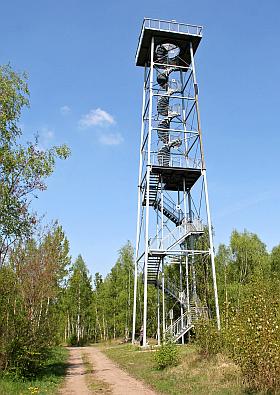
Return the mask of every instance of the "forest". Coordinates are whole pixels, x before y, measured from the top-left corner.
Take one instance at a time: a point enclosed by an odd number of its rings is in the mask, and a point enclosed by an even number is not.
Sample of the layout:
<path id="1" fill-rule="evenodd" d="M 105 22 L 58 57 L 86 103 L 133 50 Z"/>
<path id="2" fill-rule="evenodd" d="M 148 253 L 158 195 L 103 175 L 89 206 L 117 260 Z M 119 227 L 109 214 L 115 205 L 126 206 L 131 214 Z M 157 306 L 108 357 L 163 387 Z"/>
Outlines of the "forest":
<path id="1" fill-rule="evenodd" d="M 30 104 L 26 75 L 14 72 L 9 65 L 0 67 L 0 288 L 0 369 L 26 377 L 36 375 L 51 347 L 58 344 L 77 345 L 100 342 L 118 338 L 128 342 L 131 336 L 133 299 L 134 265 L 133 261 L 134 251 L 130 241 L 120 247 L 118 260 L 104 279 L 98 272 L 91 276 L 81 254 L 74 261 L 69 252 L 69 242 L 61 224 L 55 221 L 44 225 L 38 214 L 32 210 L 32 201 L 39 192 L 47 189 L 47 179 L 55 170 L 58 160 L 66 160 L 71 153 L 67 145 L 55 146 L 46 150 L 40 149 L 36 135 L 33 142 L 22 143 L 23 133 L 19 125 L 22 110 Z M 240 232 L 233 230 L 228 245 L 220 245 L 216 252 L 216 262 L 219 300 L 221 311 L 222 329 L 219 333 L 212 322 L 205 322 L 198 326 L 191 340 L 198 342 L 205 357 L 220 352 L 226 353 L 240 366 L 245 378 L 252 387 L 259 389 L 272 389 L 280 387 L 280 245 L 274 247 L 270 252 L 258 236 L 246 230 Z M 209 309 L 214 314 L 211 271 L 209 262 L 205 260 L 196 266 L 197 283 Z M 155 337 L 157 329 L 156 311 L 157 307 L 156 288 L 149 287 L 149 309 L 151 318 L 148 324 L 148 337 Z M 141 306 L 143 289 L 139 289 L 138 300 L 140 307 L 137 322 L 137 330 L 139 334 L 142 320 Z M 179 275 L 176 267 L 165 267 L 175 282 Z M 143 280 L 139 274 L 140 285 Z"/>

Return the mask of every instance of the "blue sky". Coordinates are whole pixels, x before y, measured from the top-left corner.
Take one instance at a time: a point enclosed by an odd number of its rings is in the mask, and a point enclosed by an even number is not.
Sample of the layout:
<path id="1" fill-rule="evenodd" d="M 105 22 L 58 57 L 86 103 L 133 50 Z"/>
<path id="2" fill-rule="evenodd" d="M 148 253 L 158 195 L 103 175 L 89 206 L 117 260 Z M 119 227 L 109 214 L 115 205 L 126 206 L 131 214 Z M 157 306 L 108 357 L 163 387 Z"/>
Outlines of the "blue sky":
<path id="1" fill-rule="evenodd" d="M 15 0 L 1 4 L 0 47 L 0 64 L 10 62 L 15 69 L 28 71 L 31 94 L 31 109 L 23 113 L 22 122 L 26 139 L 39 131 L 42 147 L 66 142 L 72 150 L 71 159 L 57 165 L 57 170 L 48 183 L 48 191 L 41 194 L 34 207 L 49 219 L 58 219 L 63 226 L 71 243 L 71 252 L 74 258 L 81 252 L 92 273 L 97 271 L 106 274 L 116 261 L 119 248 L 129 239 L 134 242 L 136 226 L 137 182 L 143 69 L 135 67 L 134 57 L 143 17 L 170 19 L 204 26 L 204 36 L 196 56 L 203 132 L 213 222 L 215 230 L 215 244 L 227 242 L 233 228 L 256 232 L 270 248 L 280 242 L 279 225 L 280 221 L 279 152 L 280 139 L 279 128 L 279 63 L 280 3 L 276 0 L 258 2 L 251 0 L 151 1 L 74 1 L 70 0 L 26 1 Z"/>

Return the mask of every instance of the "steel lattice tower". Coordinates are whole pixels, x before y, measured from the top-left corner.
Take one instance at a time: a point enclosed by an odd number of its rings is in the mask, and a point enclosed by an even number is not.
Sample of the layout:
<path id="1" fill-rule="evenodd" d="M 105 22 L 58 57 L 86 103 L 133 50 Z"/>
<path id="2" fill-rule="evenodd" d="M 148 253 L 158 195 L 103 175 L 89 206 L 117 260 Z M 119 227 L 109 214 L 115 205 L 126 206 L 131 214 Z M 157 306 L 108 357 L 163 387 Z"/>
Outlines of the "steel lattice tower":
<path id="1" fill-rule="evenodd" d="M 147 346 L 148 285 L 154 285 L 158 291 L 158 343 L 160 343 L 160 334 L 171 333 L 175 341 L 184 341 L 184 335 L 190 331 L 199 317 L 208 315 L 208 310 L 197 291 L 196 268 L 203 259 L 210 260 L 211 264 L 217 326 L 220 328 L 220 321 L 215 269 L 212 232 L 205 164 L 202 141 L 198 96 L 198 86 L 196 77 L 194 56 L 202 37 L 202 27 L 169 21 L 145 19 L 143 23 L 136 55 L 136 65 L 145 68 L 143 94 L 138 193 L 138 203 L 135 268 L 133 323 L 132 341 L 135 341 L 138 275 L 143 270 L 144 294 L 143 325 L 143 345 Z M 165 307 L 165 297 L 171 297 L 180 304 L 179 315 L 175 317 L 170 313 L 171 324 L 167 326 Z M 180 280 L 178 284 L 170 282 L 165 276 L 164 268 L 169 265 L 179 265 Z M 160 322 L 160 293 L 162 310 L 162 332 Z"/>

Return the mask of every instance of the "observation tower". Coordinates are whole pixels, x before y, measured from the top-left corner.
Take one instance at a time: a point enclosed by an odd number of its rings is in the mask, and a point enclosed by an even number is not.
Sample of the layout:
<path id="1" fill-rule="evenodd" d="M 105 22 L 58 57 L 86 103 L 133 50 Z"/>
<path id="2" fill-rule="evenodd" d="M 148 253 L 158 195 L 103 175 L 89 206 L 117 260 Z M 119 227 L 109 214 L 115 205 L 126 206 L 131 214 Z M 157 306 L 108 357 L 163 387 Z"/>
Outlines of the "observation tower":
<path id="1" fill-rule="evenodd" d="M 198 95 L 199 91 L 196 75 L 194 57 L 202 37 L 202 27 L 170 21 L 150 19 L 144 19 L 136 53 L 136 65 L 144 68 L 144 80 L 141 125 L 140 160 L 139 166 L 137 223 L 132 342 L 136 340 L 136 333 L 142 324 L 143 346 L 147 345 L 147 324 L 151 314 L 157 313 L 157 335 L 158 343 L 168 335 L 175 341 L 184 343 L 197 321 L 203 317 L 207 319 L 215 316 L 218 329 L 220 328 L 220 321 L 213 246 L 212 228 L 209 204 L 205 162 L 203 148 Z M 157 306 L 152 309 L 149 300 L 148 286 L 153 287 L 157 290 Z M 210 286 L 200 284 L 202 271 L 207 278 L 208 268 L 212 275 Z M 140 324 L 136 321 L 139 305 L 143 306 L 142 318 Z M 143 302 L 139 300 L 139 287 L 144 285 Z"/>

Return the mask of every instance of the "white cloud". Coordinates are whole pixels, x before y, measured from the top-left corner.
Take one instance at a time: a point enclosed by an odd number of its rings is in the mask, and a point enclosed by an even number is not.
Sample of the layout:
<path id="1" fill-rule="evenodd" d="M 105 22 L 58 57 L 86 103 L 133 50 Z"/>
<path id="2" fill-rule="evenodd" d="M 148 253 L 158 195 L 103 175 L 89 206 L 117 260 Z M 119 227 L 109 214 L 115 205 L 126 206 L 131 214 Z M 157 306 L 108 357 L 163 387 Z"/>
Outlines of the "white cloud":
<path id="1" fill-rule="evenodd" d="M 117 145 L 121 144 L 124 140 L 121 134 L 119 133 L 110 133 L 106 134 L 101 134 L 99 137 L 99 142 L 104 145 Z"/>
<path id="2" fill-rule="evenodd" d="M 105 111 L 100 108 L 96 108 L 98 109 L 94 109 L 90 110 L 88 114 L 83 115 L 79 122 L 80 127 L 84 128 L 88 128 L 94 126 L 101 126 L 112 125 L 116 123 L 115 120 L 112 115 Z"/>
<path id="3" fill-rule="evenodd" d="M 43 139 L 48 141 L 54 138 L 54 131 L 45 127 L 43 128 L 42 129 L 42 135 Z"/>
<path id="4" fill-rule="evenodd" d="M 69 106 L 65 105 L 60 108 L 60 113 L 63 115 L 67 115 L 69 114 L 71 110 Z"/>
<path id="5" fill-rule="evenodd" d="M 45 151 L 49 146 L 52 140 L 54 139 L 55 135 L 54 131 L 51 129 L 47 127 L 42 127 L 39 132 L 39 149 L 43 151 Z"/>

